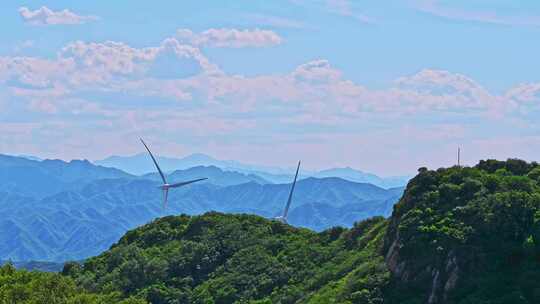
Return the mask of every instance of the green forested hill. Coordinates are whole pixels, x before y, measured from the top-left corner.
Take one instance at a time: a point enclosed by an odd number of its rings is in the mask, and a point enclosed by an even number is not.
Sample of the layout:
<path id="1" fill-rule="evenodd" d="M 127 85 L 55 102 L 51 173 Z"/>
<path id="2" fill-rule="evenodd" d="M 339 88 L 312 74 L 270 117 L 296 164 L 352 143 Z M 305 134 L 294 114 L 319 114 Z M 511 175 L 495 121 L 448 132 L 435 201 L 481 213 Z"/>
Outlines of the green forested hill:
<path id="1" fill-rule="evenodd" d="M 540 304 L 540 165 L 519 160 L 497 161 L 489 160 L 470 168 L 455 167 L 433 171 L 422 168 L 410 183 L 389 219 L 375 218 L 355 224 L 352 229 L 334 228 L 319 233 L 296 228 L 256 216 L 210 213 L 200 216 L 172 216 L 163 218 L 129 232 L 109 250 L 82 265 L 71 263 L 64 266 L 63 277 L 50 276 L 79 286 L 86 296 L 111 295 L 122 299 L 135 298 L 152 303 L 368 303 L 408 304 L 419 303 L 494 304 Z"/>
<path id="2" fill-rule="evenodd" d="M 356 297 L 380 298 L 379 283 L 387 278 L 382 257 L 377 254 L 377 248 L 382 245 L 383 233 L 386 223 L 381 217 L 359 224 L 350 230 L 337 228 L 318 234 L 305 229 L 299 229 L 277 222 L 250 215 L 228 215 L 217 213 L 209 213 L 202 216 L 165 217 L 147 225 L 129 232 L 111 250 L 86 262 L 82 268 L 74 264 L 65 266 L 64 273 L 74 277 L 79 285 L 92 292 L 105 292 L 118 291 L 127 296 L 133 295 L 147 300 L 152 303 L 228 303 L 252 301 L 256 300 L 260 303 L 294 303 L 298 302 L 329 303 L 328 298 L 350 301 Z M 362 267 L 363 272 L 358 274 L 352 272 Z M 367 279 L 368 273 L 373 275 Z"/>

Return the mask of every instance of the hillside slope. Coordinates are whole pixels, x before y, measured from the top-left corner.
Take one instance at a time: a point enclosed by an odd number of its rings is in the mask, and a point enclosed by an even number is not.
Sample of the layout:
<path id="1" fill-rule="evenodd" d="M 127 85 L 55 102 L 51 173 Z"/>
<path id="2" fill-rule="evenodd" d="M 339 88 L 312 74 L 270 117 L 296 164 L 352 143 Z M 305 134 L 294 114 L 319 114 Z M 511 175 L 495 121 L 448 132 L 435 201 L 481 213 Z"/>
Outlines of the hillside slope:
<path id="1" fill-rule="evenodd" d="M 97 257 L 88 260 L 82 267 L 77 264 L 66 264 L 63 273 L 74 278 L 79 285 L 92 292 L 121 292 L 124 297 L 135 296 L 156 304 L 163 303 L 245 303 L 250 300 L 256 303 L 330 303 L 326 299 L 331 298 L 349 301 L 362 298 L 375 300 L 381 296 L 380 287 L 389 276 L 384 270 L 383 258 L 375 252 L 382 246 L 385 221 L 381 218 L 363 222 L 349 230 L 338 228 L 321 233 L 300 229 L 251 215 L 226 215 L 218 213 L 208 213 L 201 216 L 166 217 L 129 232 L 110 250 Z M 339 290 L 333 288 L 336 284 L 343 287 Z M 363 269 L 361 274 L 354 269 Z M 331 287 L 331 293 L 325 290 Z M 357 289 L 362 292 L 354 293 Z"/>

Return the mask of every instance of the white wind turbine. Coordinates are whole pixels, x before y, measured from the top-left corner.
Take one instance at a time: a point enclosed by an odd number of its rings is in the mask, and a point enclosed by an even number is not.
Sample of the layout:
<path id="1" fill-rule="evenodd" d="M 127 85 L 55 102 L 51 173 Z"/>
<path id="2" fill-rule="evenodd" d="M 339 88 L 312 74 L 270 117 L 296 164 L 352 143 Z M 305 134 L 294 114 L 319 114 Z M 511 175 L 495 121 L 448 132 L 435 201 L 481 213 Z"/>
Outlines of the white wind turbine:
<path id="1" fill-rule="evenodd" d="M 167 204 L 168 194 L 169 189 L 174 188 L 176 188 L 207 179 L 208 178 L 202 178 L 188 181 L 171 184 L 169 184 L 166 180 L 165 176 L 159 166 L 156 160 L 148 147 L 142 139 L 140 139 L 140 140 L 145 147 L 153 161 L 160 175 L 163 182 L 164 183 L 157 188 L 159 188 L 163 190 L 163 208 L 165 209 Z"/>

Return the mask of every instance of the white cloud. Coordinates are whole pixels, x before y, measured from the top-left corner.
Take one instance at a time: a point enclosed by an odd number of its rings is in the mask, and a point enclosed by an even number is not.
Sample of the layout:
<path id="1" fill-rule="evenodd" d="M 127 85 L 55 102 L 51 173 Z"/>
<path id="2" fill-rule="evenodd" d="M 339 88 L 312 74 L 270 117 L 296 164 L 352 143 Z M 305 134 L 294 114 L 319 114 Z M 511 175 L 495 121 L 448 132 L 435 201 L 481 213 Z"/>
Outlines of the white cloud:
<path id="1" fill-rule="evenodd" d="M 341 77 L 341 73 L 339 70 L 332 68 L 327 60 L 316 60 L 303 64 L 296 68 L 292 75 L 295 79 L 299 81 L 316 82 L 316 83 L 325 82 L 327 83 L 337 81 Z"/>
<path id="2" fill-rule="evenodd" d="M 356 7 L 359 2 L 359 0 L 357 4 L 350 0 L 312 0 L 308 1 L 304 0 L 289 0 L 289 2 L 302 6 L 306 8 L 313 8 L 313 7 L 331 14 L 334 14 L 351 18 L 356 20 L 362 23 L 369 24 L 373 24 L 376 20 L 372 17 L 367 15 L 362 12 Z"/>
<path id="3" fill-rule="evenodd" d="M 63 48 L 59 55 L 61 58 L 74 60 L 79 68 L 87 70 L 97 74 L 110 76 L 114 74 L 128 76 L 135 76 L 144 74 L 147 71 L 149 63 L 153 62 L 160 56 L 164 54 L 171 54 L 179 58 L 185 58 L 194 60 L 201 68 L 206 73 L 220 73 L 219 69 L 213 64 L 201 53 L 199 49 L 189 45 L 182 44 L 177 40 L 173 38 L 168 38 L 163 41 L 160 46 L 136 49 L 120 42 L 109 41 L 102 43 L 87 43 L 79 41 L 70 44 Z"/>
<path id="4" fill-rule="evenodd" d="M 54 11 L 44 6 L 38 9 L 33 11 L 26 7 L 19 7 L 19 13 L 24 21 L 32 25 L 70 25 L 81 24 L 85 23 L 89 21 L 94 21 L 98 19 L 96 16 L 82 16 L 75 13 L 66 9 L 59 11 Z"/>
<path id="5" fill-rule="evenodd" d="M 54 114 L 58 112 L 58 108 L 57 107 L 54 103 L 49 100 L 45 100 L 35 99 L 30 102 L 29 109 L 35 111 L 50 114 Z"/>
<path id="6" fill-rule="evenodd" d="M 275 27 L 295 29 L 307 29 L 312 27 L 298 20 L 269 15 L 257 14 L 245 14 L 245 18 L 259 25 L 265 25 Z"/>
<path id="7" fill-rule="evenodd" d="M 64 81 L 66 75 L 69 75 L 75 71 L 75 66 L 72 60 L 60 58 L 56 60 L 52 60 L 33 57 L 0 57 L 0 81 L 9 81 L 24 85 L 31 86 L 38 88 L 46 88 L 51 86 L 58 81 Z"/>
<path id="8" fill-rule="evenodd" d="M 513 88 L 507 92 L 507 97 L 520 103 L 535 103 L 540 105 L 540 83 L 530 83 L 526 84 L 522 84 L 517 86 Z"/>
<path id="9" fill-rule="evenodd" d="M 530 83 L 526 84 L 521 84 L 510 89 L 505 95 L 505 97 L 514 108 L 519 112 L 524 115 L 528 115 L 534 111 L 540 111 L 540 83 Z"/>
<path id="10" fill-rule="evenodd" d="M 174 80 L 156 79 L 148 72 L 159 58 L 170 55 L 176 60 L 186 60 L 199 67 L 199 76 L 222 75 L 221 70 L 204 56 L 198 48 L 188 45 L 182 44 L 174 38 L 167 38 L 158 47 L 134 48 L 122 43 L 109 41 L 104 43 L 96 43 L 74 42 L 63 48 L 59 55 L 62 60 L 72 60 L 76 65 L 77 73 L 72 74 L 67 80 L 71 85 L 76 87 L 81 86 L 93 88 L 103 91 L 117 91 L 144 96 L 157 96 L 173 98 L 179 100 L 191 100 L 191 95 L 176 84 Z M 180 75 L 182 71 L 177 71 Z"/>
<path id="11" fill-rule="evenodd" d="M 435 70 L 425 69 L 414 75 L 400 78 L 395 81 L 401 92 L 410 92 L 414 98 L 422 99 L 424 104 L 432 103 L 434 107 L 450 109 L 453 108 L 465 110 L 474 108 L 481 109 L 486 109 L 494 105 L 499 99 L 495 96 L 491 95 L 488 91 L 471 79 L 463 75 L 441 70 Z"/>
<path id="12" fill-rule="evenodd" d="M 35 45 L 35 41 L 33 40 L 25 40 L 16 44 L 13 49 L 15 53 L 19 53 L 24 50 L 27 49 L 33 48 Z"/>
<path id="13" fill-rule="evenodd" d="M 361 22 L 366 23 L 374 23 L 374 19 L 362 13 L 357 12 L 353 9 L 352 4 L 350 0 L 327 0 L 327 4 L 329 8 L 330 12 L 332 12 L 344 16 L 350 17 L 356 19 Z"/>
<path id="14" fill-rule="evenodd" d="M 501 25 L 516 26 L 540 26 L 540 17 L 531 15 L 514 16 L 502 15 L 493 11 L 470 11 L 458 8 L 441 5 L 438 0 L 422 0 L 420 1 L 416 1 L 415 6 L 418 10 L 435 16 L 448 19 L 469 21 Z"/>
<path id="15" fill-rule="evenodd" d="M 33 57 L 0 57 L 0 82 L 8 82 L 13 86 L 29 86 L 35 89 L 70 88 L 64 92 L 92 88 L 107 90 L 117 87 L 125 87 L 124 83 L 149 78 L 148 72 L 154 62 L 162 56 L 171 55 L 175 58 L 187 60 L 192 62 L 199 67 L 201 75 L 209 75 L 222 73 L 217 66 L 212 63 L 195 47 L 181 44 L 174 38 L 165 39 L 158 47 L 134 48 L 123 43 L 110 41 L 102 43 L 89 43 L 78 41 L 69 44 L 60 51 L 55 59 L 45 59 Z"/>
<path id="16" fill-rule="evenodd" d="M 201 47 L 205 46 L 221 48 L 233 48 L 256 47 L 266 47 L 281 44 L 283 40 L 278 34 L 272 31 L 268 30 L 255 29 L 251 30 L 247 29 L 245 30 L 222 28 L 218 29 L 209 29 L 200 33 L 195 33 L 188 29 L 179 29 L 177 32 L 177 37 L 181 42 Z"/>
<path id="17" fill-rule="evenodd" d="M 138 64 L 152 60 L 155 58 L 159 50 L 155 48 L 135 49 L 123 43 L 111 41 L 100 43 L 86 43 L 82 41 L 77 41 L 67 45 L 61 50 L 60 57 L 65 58 L 72 58 L 80 68 L 94 68 L 120 74 L 132 74 L 137 72 Z"/>

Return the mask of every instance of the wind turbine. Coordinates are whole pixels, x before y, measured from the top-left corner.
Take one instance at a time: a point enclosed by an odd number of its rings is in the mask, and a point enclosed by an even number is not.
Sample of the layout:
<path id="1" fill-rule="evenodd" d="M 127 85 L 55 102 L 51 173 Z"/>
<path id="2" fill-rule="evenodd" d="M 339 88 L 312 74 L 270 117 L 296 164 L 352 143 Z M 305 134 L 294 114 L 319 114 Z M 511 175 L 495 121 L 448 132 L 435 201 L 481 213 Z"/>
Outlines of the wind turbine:
<path id="1" fill-rule="evenodd" d="M 169 184 L 166 180 L 165 176 L 159 166 L 155 158 L 148 147 L 145 143 L 141 138 L 140 140 L 145 147 L 153 161 L 160 175 L 163 182 L 162 186 L 157 187 L 163 190 L 163 208 L 165 209 L 167 204 L 168 194 L 169 189 L 172 188 L 176 188 L 207 179 L 208 178 L 202 178 L 188 181 L 171 184 Z"/>
<path id="2" fill-rule="evenodd" d="M 291 189 L 288 199 L 287 203 L 284 210 L 283 215 L 277 217 L 274 219 L 283 223 L 287 224 L 287 219 L 288 213 L 292 200 L 292 198 L 296 183 L 299 171 L 300 165 L 301 162 L 299 160 L 295 176 Z"/>

